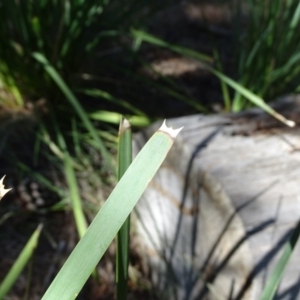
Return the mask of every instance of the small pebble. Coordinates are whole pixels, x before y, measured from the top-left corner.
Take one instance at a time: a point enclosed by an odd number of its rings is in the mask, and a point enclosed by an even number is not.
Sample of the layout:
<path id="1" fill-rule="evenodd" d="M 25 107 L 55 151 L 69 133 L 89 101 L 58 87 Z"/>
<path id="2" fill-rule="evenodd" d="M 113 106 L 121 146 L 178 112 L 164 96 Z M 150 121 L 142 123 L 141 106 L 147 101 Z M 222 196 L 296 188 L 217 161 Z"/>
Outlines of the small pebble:
<path id="1" fill-rule="evenodd" d="M 45 203 L 44 199 L 43 199 L 40 197 L 35 200 L 37 201 L 35 201 L 37 206 L 43 206 Z"/>
<path id="2" fill-rule="evenodd" d="M 30 202 L 29 204 L 28 202 L 26 206 L 27 210 L 34 211 L 36 208 L 34 204 Z"/>
<path id="3" fill-rule="evenodd" d="M 39 189 L 39 185 L 35 182 L 31 182 L 33 183 L 30 183 L 30 188 L 33 190 L 38 190 Z"/>
<path id="4" fill-rule="evenodd" d="M 31 201 L 31 197 L 28 193 L 24 191 L 25 192 L 20 193 L 20 197 L 22 201 L 26 202 L 30 202 Z"/>
<path id="5" fill-rule="evenodd" d="M 40 198 L 41 195 L 40 194 L 38 190 L 33 190 L 31 194 L 33 198 L 36 198 L 34 199 Z"/>
<path id="6" fill-rule="evenodd" d="M 18 192 L 21 193 L 26 191 L 26 189 L 24 185 L 19 185 L 17 188 Z"/>

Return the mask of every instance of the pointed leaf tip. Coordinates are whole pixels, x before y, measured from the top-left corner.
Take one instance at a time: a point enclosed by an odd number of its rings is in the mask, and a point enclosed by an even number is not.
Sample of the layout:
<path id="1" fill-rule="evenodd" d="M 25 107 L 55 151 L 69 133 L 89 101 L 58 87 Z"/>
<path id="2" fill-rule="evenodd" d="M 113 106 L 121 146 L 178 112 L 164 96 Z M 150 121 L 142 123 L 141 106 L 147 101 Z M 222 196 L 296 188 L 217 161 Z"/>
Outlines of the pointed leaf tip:
<path id="1" fill-rule="evenodd" d="M 3 182 L 5 177 L 5 174 L 0 181 L 0 201 L 4 195 L 11 190 L 11 188 L 9 189 L 5 189 Z"/>
<path id="2" fill-rule="evenodd" d="M 171 128 L 173 127 L 167 127 L 166 122 L 166 121 L 165 119 L 162 125 L 159 129 L 158 131 L 159 131 L 163 132 L 167 134 L 173 139 L 175 139 L 180 131 L 184 128 L 183 127 L 176 129 Z"/>
<path id="3" fill-rule="evenodd" d="M 122 118 L 120 124 L 119 131 L 122 132 L 130 129 L 131 127 L 130 121 L 127 119 L 123 117 Z"/>

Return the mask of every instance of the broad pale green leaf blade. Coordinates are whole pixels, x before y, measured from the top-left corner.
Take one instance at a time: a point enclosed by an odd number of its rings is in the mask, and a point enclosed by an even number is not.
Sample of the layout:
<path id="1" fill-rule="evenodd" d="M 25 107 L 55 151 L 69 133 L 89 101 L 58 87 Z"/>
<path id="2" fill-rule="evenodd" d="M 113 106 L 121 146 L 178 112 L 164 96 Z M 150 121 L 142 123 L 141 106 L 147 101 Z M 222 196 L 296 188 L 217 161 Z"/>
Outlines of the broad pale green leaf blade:
<path id="1" fill-rule="evenodd" d="M 155 174 L 173 144 L 175 138 L 181 129 L 174 130 L 166 127 L 165 122 L 162 127 L 157 131 L 140 152 L 127 170 L 91 224 L 86 233 L 75 248 L 43 297 L 42 300 L 51 300 L 55 299 L 68 300 L 75 299 L 79 292 L 108 247 L 126 219 L 145 190 L 148 184 Z"/>
<path id="2" fill-rule="evenodd" d="M 272 300 L 275 294 L 286 267 L 293 252 L 293 250 L 298 240 L 300 233 L 300 223 L 299 221 L 290 239 L 285 246 L 282 255 L 279 260 L 270 276 L 260 297 L 259 300 Z"/>
<path id="3" fill-rule="evenodd" d="M 30 259 L 37 245 L 40 234 L 42 229 L 42 225 L 39 225 L 32 235 L 28 241 L 20 254 L 4 279 L 1 283 L 0 288 L 0 299 L 4 299 L 5 296 L 9 291 Z"/>

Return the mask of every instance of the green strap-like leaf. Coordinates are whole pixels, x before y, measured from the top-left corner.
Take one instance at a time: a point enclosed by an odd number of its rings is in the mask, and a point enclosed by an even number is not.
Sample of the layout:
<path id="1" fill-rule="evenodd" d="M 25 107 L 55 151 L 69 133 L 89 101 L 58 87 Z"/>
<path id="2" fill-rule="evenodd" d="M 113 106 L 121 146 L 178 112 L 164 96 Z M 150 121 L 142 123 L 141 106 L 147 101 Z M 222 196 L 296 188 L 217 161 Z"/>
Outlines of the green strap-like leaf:
<path id="1" fill-rule="evenodd" d="M 286 267 L 293 252 L 293 250 L 299 238 L 300 232 L 300 223 L 299 221 L 292 235 L 289 240 L 286 244 L 283 250 L 283 252 L 280 258 L 270 276 L 260 297 L 259 300 L 271 300 L 273 299 L 281 279 L 284 273 L 284 271 Z"/>
<path id="2" fill-rule="evenodd" d="M 63 93 L 78 115 L 82 121 L 87 130 L 88 130 L 95 141 L 95 146 L 97 146 L 101 153 L 108 167 L 114 172 L 114 170 L 112 162 L 112 158 L 110 154 L 107 150 L 104 144 L 99 136 L 85 111 L 73 93 L 55 69 L 49 62 L 43 54 L 35 52 L 33 53 L 33 57 L 42 64 L 46 71 L 52 79 L 57 85 Z"/>
<path id="3" fill-rule="evenodd" d="M 130 215 L 125 221 L 117 235 L 116 269 L 117 296 L 117 300 L 127 300 L 127 289 L 128 273 L 129 257 L 130 225 Z M 118 158 L 118 180 L 120 180 L 130 165 L 132 161 L 132 140 L 131 127 L 129 121 L 126 119 L 122 118 L 119 129 Z"/>
<path id="4" fill-rule="evenodd" d="M 19 256 L 16 260 L 13 265 L 4 279 L 1 283 L 0 288 L 0 299 L 4 299 L 5 296 L 9 291 L 30 259 L 37 245 L 40 234 L 42 229 L 42 225 L 39 225 L 30 238 L 23 249 Z"/>

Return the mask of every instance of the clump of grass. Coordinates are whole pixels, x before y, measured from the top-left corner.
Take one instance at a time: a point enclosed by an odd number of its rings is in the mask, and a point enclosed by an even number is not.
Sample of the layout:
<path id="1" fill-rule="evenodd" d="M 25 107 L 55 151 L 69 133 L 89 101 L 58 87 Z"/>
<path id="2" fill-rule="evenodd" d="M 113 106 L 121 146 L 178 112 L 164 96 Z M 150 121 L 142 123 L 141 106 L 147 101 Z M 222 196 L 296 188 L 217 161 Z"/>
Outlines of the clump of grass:
<path id="1" fill-rule="evenodd" d="M 117 61 L 122 61 L 122 52 L 135 52 L 138 48 L 132 45 L 125 35 L 131 27 L 138 27 L 147 24 L 147 18 L 160 9 L 170 4 L 172 0 L 166 1 L 162 4 L 159 0 L 143 1 L 128 0 L 125 4 L 119 1 L 113 0 L 98 1 L 94 0 L 82 1 L 40 1 L 36 0 L 23 2 L 3 0 L 0 3 L 0 17 L 2 21 L 0 25 L 0 87 L 10 92 L 11 97 L 17 106 L 23 107 L 28 99 L 32 101 L 45 96 L 52 103 L 58 104 L 63 100 L 55 85 L 43 68 L 31 55 L 35 52 L 44 56 L 72 90 L 75 86 L 77 88 L 83 74 L 96 70 L 97 76 L 109 78 L 109 71 Z M 7 105 L 5 100 L 0 94 L 0 104 Z M 87 66 L 94 65 L 97 59 L 97 68 Z"/>
<path id="2" fill-rule="evenodd" d="M 67 207 L 72 208 L 79 237 L 84 235 L 87 225 L 86 217 L 87 211 L 86 206 L 80 193 L 77 174 L 92 164 L 88 153 L 91 148 L 100 153 L 96 174 L 108 182 L 116 176 L 116 164 L 113 154 L 117 144 L 110 128 L 102 122 L 115 122 L 119 110 L 133 116 L 133 125 L 144 126 L 150 123 L 150 118 L 134 105 L 99 87 L 99 81 L 87 85 L 82 75 L 95 69 L 90 67 L 91 62 L 97 65 L 96 76 L 108 78 L 113 65 L 120 65 L 124 57 L 122 53 L 136 54 L 139 45 L 125 35 L 132 26 L 138 27 L 146 21 L 148 16 L 170 2 L 166 1 L 163 6 L 159 0 L 143 1 L 130 0 L 125 3 L 113 0 L 97 1 L 93 0 L 83 1 L 40 1 L 36 0 L 24 2 L 3 0 L 0 4 L 0 17 L 3 21 L 0 25 L 0 106 L 23 110 L 27 109 L 27 103 L 33 104 L 31 111 L 34 115 L 40 129 L 37 133 L 34 157 L 35 164 L 39 164 L 41 156 L 58 165 L 61 172 L 64 176 L 69 193 L 58 193 L 62 201 L 48 210 Z M 31 162 L 24 162 L 15 151 L 10 151 L 18 168 L 30 173 Z M 94 91 L 97 85 L 97 106 L 86 105 L 82 95 Z M 115 107 L 113 112 L 98 107 Z M 45 99 L 41 111 L 39 107 L 41 98 Z M 10 148 L 3 142 L 4 146 L 1 150 Z M 42 179 L 41 174 L 37 174 L 37 178 Z M 113 85 L 118 86 L 112 77 Z M 114 102 L 114 106 L 110 106 L 110 101 Z"/>
<path id="3" fill-rule="evenodd" d="M 227 90 L 227 86 L 231 87 L 235 92 L 241 95 L 249 102 L 261 108 L 274 117 L 280 121 L 291 127 L 295 126 L 295 122 L 287 119 L 282 115 L 277 112 L 271 107 L 260 97 L 245 87 L 241 84 L 227 76 L 211 64 L 209 64 L 210 60 L 207 56 L 203 56 L 202 54 L 192 50 L 180 46 L 167 43 L 156 37 L 144 31 L 132 30 L 131 33 L 133 36 L 138 38 L 142 41 L 162 47 L 167 48 L 184 56 L 196 59 L 202 61 L 203 67 L 220 79 L 222 83 L 222 88 L 226 93 L 226 100 L 225 102 L 229 103 L 230 101 L 228 98 L 229 93 Z"/>
<path id="4" fill-rule="evenodd" d="M 78 125 L 76 129 L 80 131 L 78 142 L 84 144 L 81 133 L 89 135 L 90 144 L 100 150 L 106 170 L 114 173 L 114 166 L 109 152 L 111 143 L 104 143 L 94 128 L 95 122 L 103 128 L 103 122 L 116 122 L 117 113 L 122 113 L 132 117 L 132 124 L 139 126 L 144 126 L 150 123 L 151 119 L 139 108 L 128 99 L 122 99 L 112 93 L 120 89 L 120 82 L 116 81 L 111 70 L 126 74 L 127 84 L 121 83 L 123 94 L 126 89 L 132 94 L 134 83 L 127 79 L 137 75 L 132 72 L 128 72 L 128 67 L 124 65 L 124 57 L 131 62 L 139 60 L 137 53 L 139 46 L 138 40 L 128 36 L 131 27 L 138 28 L 146 24 L 149 16 L 172 2 L 172 0 L 166 1 L 162 4 L 159 0 L 143 1 L 129 0 L 125 4 L 115 0 L 99 1 L 92 0 L 84 1 L 39 1 L 23 2 L 3 0 L 0 4 L 0 17 L 3 21 L 0 25 L 0 106 L 7 106 L 13 103 L 15 107 L 23 109 L 28 101 L 35 103 L 34 107 L 38 107 L 40 98 L 46 99 L 43 110 L 47 114 L 42 114 L 38 108 L 34 110 L 50 136 L 53 132 L 52 114 L 59 123 L 59 127 L 66 140 L 66 144 L 72 148 L 73 140 L 68 138 L 64 133 L 72 131 L 72 123 L 75 119 Z M 156 88 L 181 100 L 185 98 L 179 94 L 157 86 Z M 153 81 L 141 80 L 143 85 L 154 86 Z M 96 97 L 91 101 L 86 101 L 88 97 Z M 93 80 L 86 80 L 87 76 Z"/>
<path id="5" fill-rule="evenodd" d="M 66 149 L 62 136 L 58 135 L 59 146 L 62 150 L 62 158 L 65 162 L 68 182 L 73 200 L 73 210 L 81 239 L 64 266 L 42 299 L 54 299 L 58 297 L 62 299 L 74 299 L 94 269 L 109 245 L 119 230 L 118 239 L 118 269 L 117 273 L 118 299 L 125 299 L 127 287 L 128 269 L 129 225 L 129 214 L 163 161 L 173 144 L 174 140 L 181 129 L 174 130 L 166 127 L 165 122 L 148 142 L 130 166 L 131 156 L 131 136 L 128 120 L 121 122 L 120 131 L 118 176 L 120 181 L 97 215 L 87 231 L 82 221 L 85 222 L 79 196 L 79 192 L 73 168 L 74 163 Z M 40 225 L 30 239 L 9 273 L 0 285 L 0 292 L 2 296 L 6 295 L 30 258 L 37 244 L 41 229 Z M 10 189 L 6 190 L 2 187 L 1 194 L 3 195 Z"/>
<path id="6" fill-rule="evenodd" d="M 300 60 L 300 34 L 299 30 L 300 20 L 300 5 L 299 1 L 293 0 L 284 1 L 278 0 L 271 1 L 265 0 L 247 0 L 243 12 L 240 0 L 239 1 L 235 13 L 235 29 L 236 51 L 235 55 L 237 62 L 236 80 L 251 91 L 267 101 L 271 101 L 282 95 L 296 92 L 300 90 L 299 84 L 300 72 L 299 64 Z M 232 110 L 238 111 L 248 106 L 244 96 L 237 91 L 234 96 L 232 104 Z"/>

